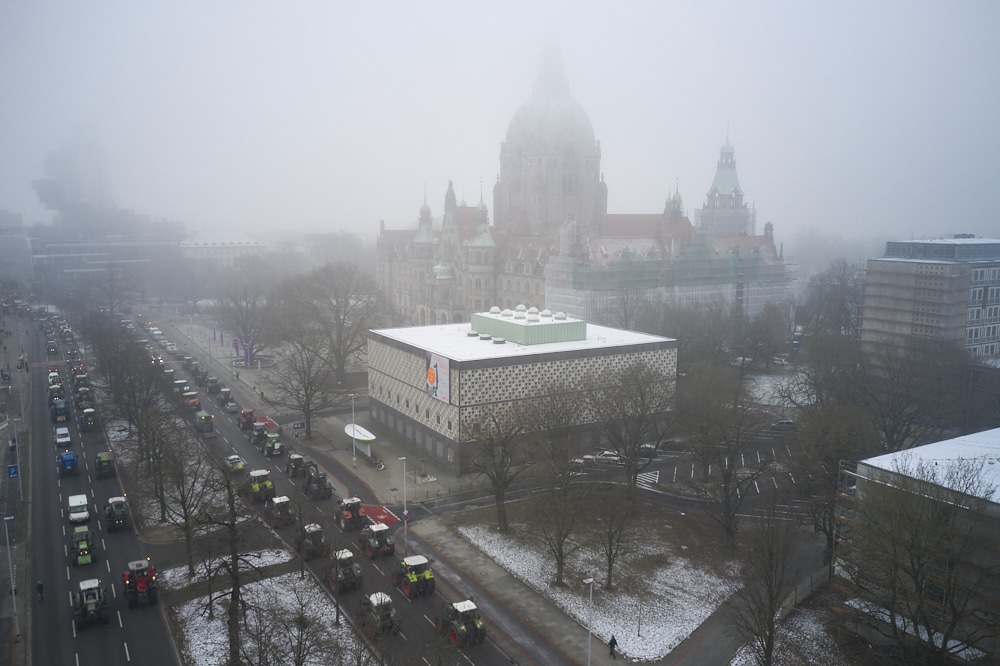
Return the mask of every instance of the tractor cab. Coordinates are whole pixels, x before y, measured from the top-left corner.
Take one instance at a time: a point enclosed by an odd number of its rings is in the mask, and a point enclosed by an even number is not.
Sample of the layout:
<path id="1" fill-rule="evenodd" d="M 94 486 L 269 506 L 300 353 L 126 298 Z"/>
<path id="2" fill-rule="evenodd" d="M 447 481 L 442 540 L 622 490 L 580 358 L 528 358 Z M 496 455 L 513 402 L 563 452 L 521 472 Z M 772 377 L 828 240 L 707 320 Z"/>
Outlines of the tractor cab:
<path id="1" fill-rule="evenodd" d="M 249 439 L 254 447 L 258 448 L 262 447 L 267 435 L 266 423 L 262 422 L 253 422 L 251 431 L 248 435 Z"/>
<path id="2" fill-rule="evenodd" d="M 98 453 L 95 463 L 96 475 L 98 479 L 105 477 L 112 477 L 116 476 L 116 469 L 114 455 L 112 451 L 108 451 Z"/>
<path id="3" fill-rule="evenodd" d="M 57 459 L 57 469 L 59 477 L 79 474 L 79 462 L 76 453 L 70 450 L 66 450 L 58 454 Z"/>
<path id="4" fill-rule="evenodd" d="M 296 521 L 292 509 L 289 496 L 279 496 L 266 501 L 264 512 L 265 518 L 272 528 L 276 528 L 292 524 Z"/>
<path id="5" fill-rule="evenodd" d="M 73 566 L 81 566 L 94 562 L 93 536 L 88 527 L 84 526 L 79 526 L 74 529 L 72 537 L 72 562 Z"/>
<path id="6" fill-rule="evenodd" d="M 253 470 L 249 474 L 249 484 L 248 497 L 251 503 L 263 502 L 276 496 L 274 485 L 269 476 L 271 471 L 264 469 Z"/>
<path id="7" fill-rule="evenodd" d="M 151 563 L 148 556 L 145 560 L 137 560 L 128 562 L 127 569 L 122 575 L 128 607 L 133 608 L 138 605 L 145 604 L 153 604 L 157 602 L 158 596 L 155 567 Z"/>
<path id="8" fill-rule="evenodd" d="M 131 525 L 130 509 L 127 500 L 124 496 L 110 498 L 105 508 L 106 522 L 108 532 L 129 528 Z"/>
<path id="9" fill-rule="evenodd" d="M 360 498 L 354 497 L 349 497 L 340 501 L 340 515 L 338 519 L 339 525 L 342 531 L 346 531 L 356 529 L 360 529 L 369 524 L 369 518 Z"/>
<path id="10" fill-rule="evenodd" d="M 343 548 L 333 553 L 327 566 L 323 573 L 323 579 L 327 581 L 332 591 L 336 594 L 349 590 L 361 588 L 363 583 L 363 573 L 359 564 L 354 561 L 352 551 Z"/>
<path id="11" fill-rule="evenodd" d="M 288 456 L 285 470 L 288 475 L 293 478 L 304 474 L 305 469 L 304 467 L 305 459 L 301 454 L 293 453 Z"/>
<path id="12" fill-rule="evenodd" d="M 330 546 L 324 534 L 320 525 L 316 523 L 311 523 L 304 526 L 295 540 L 295 546 L 303 560 L 308 561 L 317 557 L 322 557 L 329 553 Z"/>
<path id="13" fill-rule="evenodd" d="M 460 646 L 479 644 L 484 641 L 486 633 L 485 625 L 474 602 L 469 600 L 452 603 L 445 603 L 442 608 L 442 615 L 435 618 L 435 625 L 439 630 L 453 645 Z"/>
<path id="14" fill-rule="evenodd" d="M 249 430 L 253 427 L 255 416 L 254 409 L 250 408 L 248 409 L 241 409 L 239 416 L 239 426 L 240 430 Z"/>
<path id="15" fill-rule="evenodd" d="M 73 593 L 74 621 L 74 627 L 79 631 L 92 624 L 109 624 L 110 618 L 107 601 L 107 589 L 101 585 L 98 578 L 84 580 L 79 583 L 79 590 Z"/>
<path id="16" fill-rule="evenodd" d="M 390 596 L 382 592 L 377 592 L 369 596 L 363 597 L 355 616 L 358 624 L 370 638 L 385 633 L 397 633 L 399 628 L 398 618 Z"/>
<path id="17" fill-rule="evenodd" d="M 404 595 L 410 599 L 422 595 L 432 595 L 435 588 L 434 577 L 426 556 L 414 555 L 399 559 L 397 570 L 392 573 L 391 578 L 393 584 L 399 586 Z"/>
<path id="18" fill-rule="evenodd" d="M 267 457 L 272 457 L 284 455 L 284 449 L 280 434 L 276 432 L 267 432 L 261 444 L 261 452 Z"/>
<path id="19" fill-rule="evenodd" d="M 392 555 L 395 551 L 393 539 L 388 530 L 388 526 L 382 523 L 376 523 L 362 529 L 359 539 L 359 547 L 367 554 L 370 559 L 374 559 L 379 556 L 388 555 Z"/>
<path id="20" fill-rule="evenodd" d="M 96 410 L 90 406 L 83 409 L 80 425 L 81 430 L 86 432 L 95 430 L 97 422 Z"/>

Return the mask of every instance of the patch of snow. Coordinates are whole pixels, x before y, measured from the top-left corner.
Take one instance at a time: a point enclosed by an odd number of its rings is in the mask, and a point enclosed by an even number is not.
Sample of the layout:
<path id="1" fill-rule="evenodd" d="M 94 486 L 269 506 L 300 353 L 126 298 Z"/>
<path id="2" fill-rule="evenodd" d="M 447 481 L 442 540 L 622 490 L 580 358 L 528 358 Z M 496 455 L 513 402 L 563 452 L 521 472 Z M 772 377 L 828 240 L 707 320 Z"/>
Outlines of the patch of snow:
<path id="1" fill-rule="evenodd" d="M 194 579 L 189 577 L 186 566 L 157 571 L 157 579 L 162 587 L 175 590 L 180 589 L 203 579 L 202 574 L 206 568 L 206 563 L 196 564 L 196 575 Z M 259 568 L 286 562 L 293 558 L 294 554 L 286 549 L 268 549 L 244 554 L 246 558 Z M 222 561 L 222 558 L 216 558 L 207 564 L 208 568 L 212 568 Z"/>
<path id="2" fill-rule="evenodd" d="M 795 611 L 781 624 L 775 654 L 774 666 L 851 666 L 838 656 L 837 642 L 832 634 L 827 630 L 819 613 L 813 609 Z M 743 645 L 729 666 L 754 666 L 755 662 L 748 645 Z"/>
<path id="3" fill-rule="evenodd" d="M 645 578 L 641 597 L 620 588 L 609 594 L 603 590 L 602 583 L 596 576 L 593 586 L 593 614 L 591 625 L 594 636 L 606 644 L 612 634 L 616 636 L 619 652 L 629 659 L 647 661 L 663 658 L 698 627 L 736 590 L 735 575 L 727 580 L 700 569 L 689 560 L 675 556 L 666 558 L 666 562 Z M 555 604 L 586 627 L 590 616 L 590 587 L 557 588 L 550 585 L 553 567 L 551 556 L 499 534 L 484 525 L 459 527 L 460 534 L 497 562 L 501 566 Z M 604 571 L 603 559 L 596 549 L 581 549 L 575 553 L 572 563 L 567 563 L 566 581 L 573 579 L 581 580 L 592 572 Z M 650 538 L 629 557 L 661 555 L 670 549 L 667 545 Z M 622 570 L 626 563 L 621 559 L 617 566 Z"/>

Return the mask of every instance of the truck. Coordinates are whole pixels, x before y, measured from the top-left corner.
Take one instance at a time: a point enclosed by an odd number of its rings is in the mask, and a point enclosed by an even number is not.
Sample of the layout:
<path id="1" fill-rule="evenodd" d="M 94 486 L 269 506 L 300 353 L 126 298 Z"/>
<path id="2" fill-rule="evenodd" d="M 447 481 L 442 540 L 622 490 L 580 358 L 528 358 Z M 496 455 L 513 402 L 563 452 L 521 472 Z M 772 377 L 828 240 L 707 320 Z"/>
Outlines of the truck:
<path id="1" fill-rule="evenodd" d="M 214 415 L 210 414 L 204 410 L 200 410 L 195 413 L 194 418 L 194 425 L 197 432 L 204 438 L 212 438 L 216 436 L 214 425 Z"/>

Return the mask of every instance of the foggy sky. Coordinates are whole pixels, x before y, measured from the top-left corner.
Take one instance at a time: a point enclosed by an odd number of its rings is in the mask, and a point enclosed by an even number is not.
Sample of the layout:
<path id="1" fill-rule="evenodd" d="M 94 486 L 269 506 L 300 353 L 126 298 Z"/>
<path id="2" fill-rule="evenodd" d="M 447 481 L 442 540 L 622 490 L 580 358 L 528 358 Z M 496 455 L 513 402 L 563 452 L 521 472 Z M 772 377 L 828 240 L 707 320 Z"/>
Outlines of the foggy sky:
<path id="1" fill-rule="evenodd" d="M 22 214 L 27 222 L 50 220 L 31 188 L 47 156 L 81 130 L 97 138 L 104 149 L 116 204 L 197 229 L 356 231 L 374 237 L 381 219 L 390 228 L 414 227 L 425 192 L 434 216 L 440 216 L 448 180 L 454 180 L 458 199 L 477 204 L 481 185 L 493 219 L 492 187 L 499 170 L 499 151 L 511 117 L 529 96 L 546 42 L 558 46 L 571 94 L 588 113 L 601 146 L 611 212 L 659 212 L 678 181 L 689 217 L 704 201 L 728 127 L 742 188 L 758 212 L 758 231 L 770 220 L 786 247 L 814 231 L 841 237 L 930 237 L 961 232 L 1000 236 L 997 200 L 1000 106 L 1000 2 L 924 2 L 382 2 L 33 2 L 0 6 L 0 208 Z"/>

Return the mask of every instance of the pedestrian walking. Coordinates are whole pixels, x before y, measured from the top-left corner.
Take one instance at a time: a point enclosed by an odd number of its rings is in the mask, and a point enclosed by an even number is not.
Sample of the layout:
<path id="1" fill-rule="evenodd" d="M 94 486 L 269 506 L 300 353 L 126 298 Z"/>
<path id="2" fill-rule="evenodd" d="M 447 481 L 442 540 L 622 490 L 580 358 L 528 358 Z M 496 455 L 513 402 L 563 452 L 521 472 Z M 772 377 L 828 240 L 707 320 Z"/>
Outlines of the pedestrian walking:
<path id="1" fill-rule="evenodd" d="M 616 639 L 614 635 L 612 635 L 609 642 L 610 652 L 610 656 L 616 660 L 615 650 L 618 644 Z"/>
<path id="2" fill-rule="evenodd" d="M 42 582 L 38 581 L 36 588 L 37 593 L 39 602 L 42 602 L 43 598 L 44 586 Z"/>

